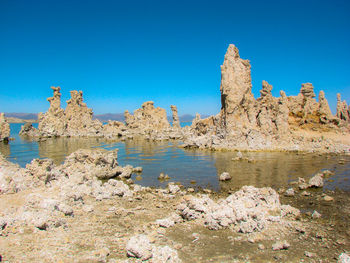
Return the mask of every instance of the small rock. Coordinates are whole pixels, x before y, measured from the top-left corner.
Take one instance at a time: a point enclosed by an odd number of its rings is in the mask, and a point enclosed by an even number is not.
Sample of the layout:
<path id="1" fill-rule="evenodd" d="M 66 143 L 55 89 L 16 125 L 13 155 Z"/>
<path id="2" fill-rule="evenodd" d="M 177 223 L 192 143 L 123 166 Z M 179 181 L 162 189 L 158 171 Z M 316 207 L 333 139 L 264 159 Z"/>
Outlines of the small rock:
<path id="1" fill-rule="evenodd" d="M 65 204 L 61 203 L 62 204 L 59 204 L 57 208 L 58 208 L 59 211 L 63 213 L 67 216 L 71 216 L 73 215 L 73 211 L 72 207 L 69 206 Z"/>
<path id="2" fill-rule="evenodd" d="M 312 216 L 313 219 L 317 219 L 321 217 L 321 214 L 319 213 L 315 210 L 314 211 L 311 216 Z"/>
<path id="3" fill-rule="evenodd" d="M 212 192 L 212 190 L 208 189 L 204 189 L 203 191 L 208 194 L 211 194 Z"/>
<path id="4" fill-rule="evenodd" d="M 303 196 L 309 196 L 312 194 L 308 193 L 310 192 L 304 191 L 300 194 Z"/>
<path id="5" fill-rule="evenodd" d="M 143 168 L 141 167 L 134 167 L 132 171 L 135 173 L 141 173 L 143 170 Z"/>
<path id="6" fill-rule="evenodd" d="M 323 187 L 324 183 L 323 178 L 323 174 L 321 173 L 319 173 L 317 174 L 310 179 L 309 182 L 310 187 L 314 187 L 318 188 Z"/>
<path id="7" fill-rule="evenodd" d="M 166 218 L 164 219 L 160 219 L 156 220 L 156 223 L 161 227 L 168 228 L 174 225 L 175 224 L 174 220 L 173 220 L 170 218 Z"/>
<path id="8" fill-rule="evenodd" d="M 83 211 L 89 213 L 89 212 L 93 212 L 94 211 L 94 207 L 91 205 L 84 205 L 82 208 Z"/>
<path id="9" fill-rule="evenodd" d="M 294 189 L 292 188 L 290 188 L 286 190 L 284 194 L 286 196 L 290 197 L 295 195 Z"/>
<path id="10" fill-rule="evenodd" d="M 327 195 L 322 198 L 326 201 L 332 201 L 335 199 L 332 197 Z"/>
<path id="11" fill-rule="evenodd" d="M 300 185 L 298 186 L 300 190 L 304 190 L 308 188 L 309 186 L 309 185 L 305 183 L 300 183 L 302 184 L 298 184 Z"/>
<path id="12" fill-rule="evenodd" d="M 168 189 L 169 193 L 174 194 L 180 191 L 180 187 L 177 185 L 170 183 L 169 182 Z"/>
<path id="13" fill-rule="evenodd" d="M 173 249 L 168 246 L 163 246 L 165 247 L 155 247 L 153 250 L 153 255 L 152 262 L 157 262 L 161 263 L 165 262 L 172 263 L 178 263 L 183 262 L 179 259 L 177 251 Z"/>
<path id="14" fill-rule="evenodd" d="M 178 250 L 182 248 L 184 246 L 182 244 L 178 243 L 174 245 L 174 248 Z"/>
<path id="15" fill-rule="evenodd" d="M 159 177 L 158 175 L 158 180 L 164 180 L 165 178 L 165 177 L 164 173 L 160 173 Z"/>
<path id="16" fill-rule="evenodd" d="M 134 181 L 130 178 L 126 180 L 126 183 L 129 184 L 134 184 Z"/>
<path id="17" fill-rule="evenodd" d="M 350 257 L 349 255 L 345 253 L 341 253 L 339 256 L 338 261 L 338 263 L 350 263 Z"/>
<path id="18" fill-rule="evenodd" d="M 291 246 L 290 245 L 286 240 L 282 241 L 279 241 L 272 245 L 272 249 L 275 251 L 278 250 L 282 250 L 287 249 Z"/>
<path id="19" fill-rule="evenodd" d="M 219 176 L 219 180 L 222 181 L 226 181 L 231 180 L 231 177 L 228 172 L 224 172 Z"/>
<path id="20" fill-rule="evenodd" d="M 258 247 L 260 250 L 264 250 L 265 248 L 266 247 L 262 244 L 259 244 Z"/>
<path id="21" fill-rule="evenodd" d="M 306 257 L 312 258 L 310 257 L 315 257 L 315 253 L 310 253 L 312 252 L 305 251 L 304 253 Z"/>
<path id="22" fill-rule="evenodd" d="M 127 256 L 132 257 L 139 258 L 143 260 L 146 260 L 152 257 L 152 247 L 150 241 L 148 237 L 144 235 L 139 235 L 131 237 L 126 246 L 127 254 Z"/>

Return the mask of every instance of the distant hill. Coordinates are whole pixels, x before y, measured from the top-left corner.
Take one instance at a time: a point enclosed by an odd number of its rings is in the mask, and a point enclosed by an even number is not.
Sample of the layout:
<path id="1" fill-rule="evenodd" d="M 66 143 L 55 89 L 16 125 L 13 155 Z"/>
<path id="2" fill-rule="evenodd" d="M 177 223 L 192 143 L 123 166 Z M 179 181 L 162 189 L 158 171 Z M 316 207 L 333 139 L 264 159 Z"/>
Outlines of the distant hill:
<path id="1" fill-rule="evenodd" d="M 125 120 L 124 115 L 123 113 L 108 113 L 104 114 L 100 114 L 96 115 L 94 113 L 93 118 L 93 119 L 97 119 L 101 121 L 101 122 L 105 122 L 109 120 L 121 121 L 122 123 Z"/>
<path id="2" fill-rule="evenodd" d="M 38 118 L 38 114 L 36 113 L 9 113 L 5 112 L 5 117 L 10 117 L 26 120 L 33 120 Z"/>
<path id="3" fill-rule="evenodd" d="M 37 117 L 38 119 L 38 114 L 34 113 L 6 113 L 5 111 L 5 116 L 6 120 L 10 123 L 18 123 L 31 122 L 33 123 L 38 122 Z"/>

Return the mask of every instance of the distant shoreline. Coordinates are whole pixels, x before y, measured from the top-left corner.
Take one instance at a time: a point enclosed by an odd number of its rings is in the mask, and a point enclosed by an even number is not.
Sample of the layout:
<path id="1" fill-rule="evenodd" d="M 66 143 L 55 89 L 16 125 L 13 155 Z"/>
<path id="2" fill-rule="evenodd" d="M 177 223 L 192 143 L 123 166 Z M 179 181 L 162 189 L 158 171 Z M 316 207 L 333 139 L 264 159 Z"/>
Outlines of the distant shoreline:
<path id="1" fill-rule="evenodd" d="M 6 117 L 7 122 L 10 123 L 27 123 L 25 122 L 34 123 L 38 123 L 38 120 L 36 119 L 23 119 L 12 117 Z"/>

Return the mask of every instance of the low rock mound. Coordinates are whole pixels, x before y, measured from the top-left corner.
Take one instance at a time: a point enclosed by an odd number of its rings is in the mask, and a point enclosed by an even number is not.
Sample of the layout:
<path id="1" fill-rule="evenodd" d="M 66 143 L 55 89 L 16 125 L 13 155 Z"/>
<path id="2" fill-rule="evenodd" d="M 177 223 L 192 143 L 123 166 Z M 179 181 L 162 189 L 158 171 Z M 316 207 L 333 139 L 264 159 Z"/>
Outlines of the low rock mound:
<path id="1" fill-rule="evenodd" d="M 296 217 L 300 214 L 299 210 L 290 206 L 280 205 L 279 196 L 273 188 L 256 188 L 252 186 L 245 186 L 238 191 L 223 200 L 216 202 L 205 195 L 199 198 L 192 196 L 185 196 L 182 203 L 177 208 L 178 213 L 186 220 L 192 220 L 199 219 L 203 220 L 204 225 L 210 229 L 217 230 L 227 227 L 231 227 L 238 232 L 249 233 L 262 230 L 271 222 L 281 221 L 283 217 L 289 216 Z"/>

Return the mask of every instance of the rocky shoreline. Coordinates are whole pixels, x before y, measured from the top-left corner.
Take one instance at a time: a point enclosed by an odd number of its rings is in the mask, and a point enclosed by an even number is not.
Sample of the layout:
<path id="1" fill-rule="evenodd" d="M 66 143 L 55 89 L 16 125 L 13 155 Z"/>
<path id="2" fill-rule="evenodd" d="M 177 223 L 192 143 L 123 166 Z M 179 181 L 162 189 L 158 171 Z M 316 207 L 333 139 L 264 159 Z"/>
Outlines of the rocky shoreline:
<path id="1" fill-rule="evenodd" d="M 349 195 L 328 195 L 317 189 L 321 189 L 327 172 L 317 174 L 307 182 L 302 178 L 287 190 L 279 189 L 279 193 L 270 187 L 260 188 L 245 186 L 233 193 L 196 192 L 171 182 L 166 189 L 154 189 L 133 184 L 130 178 L 132 172 L 141 172 L 143 168 L 119 167 L 117 160 L 117 151 L 96 150 L 79 150 L 68 156 L 63 164 L 55 166 L 50 159 L 35 159 L 25 168 L 21 168 L 2 157 L 0 161 L 0 197 L 1 215 L 0 249 L 3 262 L 50 262 L 54 261 L 69 262 L 138 262 L 142 261 L 157 262 L 236 262 L 248 261 L 257 262 L 286 261 L 290 262 L 311 261 L 334 262 L 336 257 L 350 249 L 349 236 L 350 211 L 345 207 L 349 200 Z M 339 227 L 330 214 L 323 214 L 330 205 L 342 210 L 344 218 Z M 304 203 L 315 208 L 314 213 L 305 212 Z M 291 202 L 294 197 L 297 201 Z"/>

